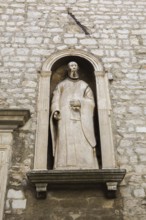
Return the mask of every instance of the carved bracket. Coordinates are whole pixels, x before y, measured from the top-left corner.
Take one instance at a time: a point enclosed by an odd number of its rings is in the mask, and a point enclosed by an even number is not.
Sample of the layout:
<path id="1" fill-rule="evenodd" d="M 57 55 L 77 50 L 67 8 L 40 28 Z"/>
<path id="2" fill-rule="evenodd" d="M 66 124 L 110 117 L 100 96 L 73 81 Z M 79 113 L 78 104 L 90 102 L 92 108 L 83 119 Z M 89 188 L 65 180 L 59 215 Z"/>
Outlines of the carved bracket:
<path id="1" fill-rule="evenodd" d="M 45 183 L 37 183 L 35 184 L 36 188 L 37 198 L 40 199 L 45 199 L 46 198 L 47 186 L 49 184 Z"/>
<path id="2" fill-rule="evenodd" d="M 106 182 L 107 190 L 107 197 L 110 198 L 115 198 L 116 196 L 117 189 L 118 185 L 118 182 Z"/>
<path id="3" fill-rule="evenodd" d="M 116 196 L 117 188 L 120 183 L 123 179 L 126 173 L 126 169 L 103 169 L 99 170 L 62 170 L 33 170 L 27 173 L 28 181 L 36 187 L 36 194 L 38 199 L 41 199 L 46 198 L 47 191 L 47 187 L 49 189 L 59 189 L 66 188 L 64 189 L 73 188 L 81 188 L 79 189 L 88 188 L 97 188 L 98 184 L 106 185 L 107 189 L 107 196 L 110 198 L 115 198 Z"/>
<path id="4" fill-rule="evenodd" d="M 10 109 L 0 109 L 0 129 L 15 129 L 22 126 L 27 122 L 30 117 L 30 111 L 28 110 Z"/>

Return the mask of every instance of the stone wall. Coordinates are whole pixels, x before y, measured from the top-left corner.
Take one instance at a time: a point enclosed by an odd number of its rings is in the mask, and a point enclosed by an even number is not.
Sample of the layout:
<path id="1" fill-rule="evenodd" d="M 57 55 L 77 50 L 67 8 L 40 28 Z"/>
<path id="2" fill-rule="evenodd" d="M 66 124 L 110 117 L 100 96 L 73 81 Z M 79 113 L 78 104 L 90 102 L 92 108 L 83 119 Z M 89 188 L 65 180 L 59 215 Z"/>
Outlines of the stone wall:
<path id="1" fill-rule="evenodd" d="M 145 147 L 146 141 L 146 109 L 145 104 L 146 96 L 145 92 L 146 86 L 146 23 L 145 0 L 53 0 L 1 0 L 0 19 L 0 24 L 1 34 L 0 39 L 1 43 L 0 80 L 0 108 L 7 108 L 30 109 L 31 115 L 30 121 L 19 131 L 15 131 L 13 135 L 14 136 L 12 160 L 9 172 L 8 188 L 7 192 L 4 219 L 7 220 L 27 220 L 31 219 L 44 220 L 49 219 L 53 220 L 68 219 L 105 219 L 144 220 L 146 213 L 145 209 L 146 203 L 146 151 Z M 118 167 L 127 169 L 127 175 L 120 188 L 118 199 L 112 200 L 106 200 L 100 190 L 94 191 L 84 191 L 80 192 L 74 191 L 54 191 L 48 192 L 48 196 L 46 200 L 42 201 L 35 200 L 32 188 L 28 186 L 25 173 L 33 167 L 35 140 L 37 107 L 38 84 L 39 74 L 43 63 L 52 53 L 69 48 L 81 49 L 95 55 L 101 59 L 106 72 L 112 80 L 109 83 L 113 115 L 112 121 L 113 127 L 115 151 Z"/>

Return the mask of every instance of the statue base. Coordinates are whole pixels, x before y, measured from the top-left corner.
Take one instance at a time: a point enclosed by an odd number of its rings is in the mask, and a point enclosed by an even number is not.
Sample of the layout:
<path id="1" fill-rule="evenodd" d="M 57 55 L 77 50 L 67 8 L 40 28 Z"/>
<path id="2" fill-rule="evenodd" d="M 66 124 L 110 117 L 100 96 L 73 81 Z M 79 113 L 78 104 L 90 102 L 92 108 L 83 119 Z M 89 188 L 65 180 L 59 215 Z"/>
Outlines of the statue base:
<path id="1" fill-rule="evenodd" d="M 52 189 L 91 189 L 95 189 L 100 185 L 104 186 L 106 189 L 106 194 L 108 198 L 115 198 L 116 196 L 117 188 L 120 183 L 123 179 L 126 173 L 126 169 L 98 169 L 94 170 L 33 170 L 28 172 L 27 175 L 29 182 L 35 186 L 36 188 L 36 194 L 38 199 L 42 199 L 46 198 L 47 192 L 47 190 Z"/>

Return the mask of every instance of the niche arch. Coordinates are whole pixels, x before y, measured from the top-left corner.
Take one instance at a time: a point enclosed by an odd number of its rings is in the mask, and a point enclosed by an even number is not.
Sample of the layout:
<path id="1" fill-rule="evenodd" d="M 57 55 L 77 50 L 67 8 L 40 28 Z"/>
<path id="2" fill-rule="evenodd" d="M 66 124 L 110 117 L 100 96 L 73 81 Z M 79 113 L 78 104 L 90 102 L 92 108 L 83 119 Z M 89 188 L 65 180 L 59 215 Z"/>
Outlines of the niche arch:
<path id="1" fill-rule="evenodd" d="M 73 58 L 79 60 L 79 67 L 83 60 L 85 64 L 89 64 L 90 68 L 94 76 L 95 82 L 94 93 L 96 98 L 96 102 L 98 107 L 99 131 L 101 148 L 101 158 L 102 162 L 101 169 L 111 169 L 116 168 L 115 159 L 114 149 L 113 144 L 113 136 L 111 126 L 111 120 L 110 116 L 111 108 L 108 87 L 108 80 L 107 76 L 104 71 L 103 67 L 99 59 L 93 55 L 87 52 L 80 50 L 72 49 L 68 50 L 60 51 L 51 55 L 43 64 L 42 69 L 40 76 L 39 87 L 38 101 L 37 124 L 36 136 L 35 153 L 34 166 L 34 170 L 47 170 L 48 158 L 48 143 L 50 139 L 49 132 L 48 133 L 49 127 L 50 103 L 51 95 L 51 79 L 53 72 L 55 68 L 59 67 L 60 63 L 63 61 L 64 63 Z"/>

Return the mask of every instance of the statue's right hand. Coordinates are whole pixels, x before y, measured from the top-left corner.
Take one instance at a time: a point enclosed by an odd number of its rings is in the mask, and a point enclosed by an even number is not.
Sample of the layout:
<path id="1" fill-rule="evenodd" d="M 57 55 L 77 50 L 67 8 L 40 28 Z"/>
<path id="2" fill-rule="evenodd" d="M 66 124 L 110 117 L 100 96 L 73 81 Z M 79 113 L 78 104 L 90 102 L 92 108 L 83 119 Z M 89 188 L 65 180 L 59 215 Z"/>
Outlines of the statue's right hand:
<path id="1" fill-rule="evenodd" d="M 53 115 L 53 118 L 56 120 L 60 120 L 61 119 L 60 112 L 59 111 L 55 111 Z"/>
<path id="2" fill-rule="evenodd" d="M 80 110 L 81 106 L 81 104 L 79 100 L 72 100 L 71 102 L 70 100 L 70 105 L 73 110 L 78 111 Z"/>

